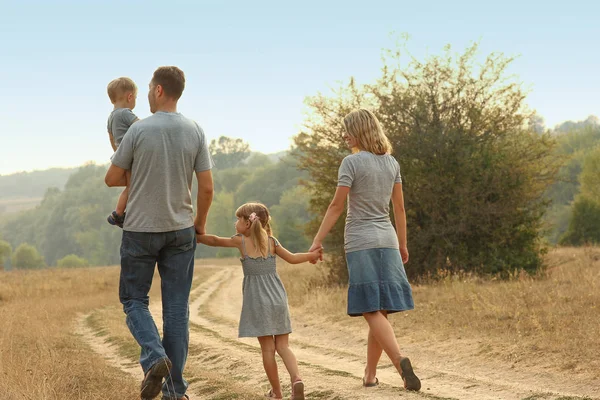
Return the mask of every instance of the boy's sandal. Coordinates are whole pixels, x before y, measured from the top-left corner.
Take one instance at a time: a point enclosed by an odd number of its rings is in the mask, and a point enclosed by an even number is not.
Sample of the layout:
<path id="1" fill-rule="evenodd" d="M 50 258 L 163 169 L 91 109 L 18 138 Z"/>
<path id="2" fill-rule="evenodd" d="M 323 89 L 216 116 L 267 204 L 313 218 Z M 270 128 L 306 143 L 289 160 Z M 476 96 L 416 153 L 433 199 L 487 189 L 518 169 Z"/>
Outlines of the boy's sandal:
<path id="1" fill-rule="evenodd" d="M 117 227 L 123 228 L 123 224 L 125 219 L 126 212 L 122 215 L 118 215 L 116 211 L 113 211 L 107 218 L 108 223 L 112 225 L 119 226 Z"/>
<path id="2" fill-rule="evenodd" d="M 302 380 L 297 380 L 299 381 L 295 381 L 292 385 L 292 393 L 291 400 L 303 400 L 305 399 L 304 390 L 304 384 Z"/>
<path id="3" fill-rule="evenodd" d="M 273 390 L 271 388 L 264 396 L 265 398 L 278 400 L 282 400 L 282 397 L 277 397 L 273 394 Z"/>
<path id="4" fill-rule="evenodd" d="M 377 379 L 376 377 L 374 382 L 370 382 L 368 383 L 366 382 L 364 376 L 363 379 L 362 383 L 363 387 L 375 387 L 379 385 L 379 384 L 378 377 Z"/>

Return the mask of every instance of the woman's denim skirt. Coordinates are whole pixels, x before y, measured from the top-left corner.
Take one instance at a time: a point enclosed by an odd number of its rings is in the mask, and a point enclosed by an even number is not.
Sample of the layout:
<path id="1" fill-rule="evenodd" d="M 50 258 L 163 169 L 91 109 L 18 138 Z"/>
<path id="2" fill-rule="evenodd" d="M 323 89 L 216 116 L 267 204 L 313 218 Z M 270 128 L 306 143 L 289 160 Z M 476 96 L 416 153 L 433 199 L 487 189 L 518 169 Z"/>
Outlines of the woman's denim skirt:
<path id="1" fill-rule="evenodd" d="M 351 316 L 361 316 L 365 313 L 384 310 L 390 313 L 414 309 L 414 305 L 411 286 L 408 281 L 399 250 L 395 248 L 374 248 L 346 253 L 346 257 L 349 275 L 348 302 L 348 309 L 347 313 Z"/>

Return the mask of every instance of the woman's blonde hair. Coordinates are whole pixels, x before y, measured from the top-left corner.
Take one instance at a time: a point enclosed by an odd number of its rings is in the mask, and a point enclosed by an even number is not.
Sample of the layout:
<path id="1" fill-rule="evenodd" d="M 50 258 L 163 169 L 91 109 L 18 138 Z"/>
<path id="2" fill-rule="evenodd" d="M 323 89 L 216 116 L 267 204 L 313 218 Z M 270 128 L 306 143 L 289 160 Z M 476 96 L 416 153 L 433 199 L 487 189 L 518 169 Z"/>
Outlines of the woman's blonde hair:
<path id="1" fill-rule="evenodd" d="M 362 150 L 370 152 L 378 155 L 391 154 L 393 149 L 389 140 L 384 133 L 378 120 L 372 112 L 366 109 L 361 109 L 351 112 L 344 117 L 343 122 L 346 132 L 357 140 L 358 147 Z"/>
<path id="2" fill-rule="evenodd" d="M 236 211 L 236 218 L 243 218 L 251 223 L 250 230 L 250 238 L 255 248 L 259 250 L 262 255 L 266 257 L 268 250 L 268 237 L 272 235 L 272 232 L 270 224 L 271 217 L 268 208 L 263 204 L 255 202 L 243 204 Z M 252 221 L 251 218 L 253 213 L 256 216 Z"/>

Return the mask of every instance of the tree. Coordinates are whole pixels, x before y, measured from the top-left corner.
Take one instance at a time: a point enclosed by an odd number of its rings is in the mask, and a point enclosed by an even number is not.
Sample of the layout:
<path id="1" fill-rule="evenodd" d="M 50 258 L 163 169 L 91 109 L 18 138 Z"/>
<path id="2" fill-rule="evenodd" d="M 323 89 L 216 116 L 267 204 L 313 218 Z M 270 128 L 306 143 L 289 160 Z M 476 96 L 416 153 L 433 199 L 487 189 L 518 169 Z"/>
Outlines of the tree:
<path id="1" fill-rule="evenodd" d="M 0 268 L 4 269 L 4 264 L 6 259 L 10 257 L 12 253 L 12 246 L 7 242 L 3 240 L 0 240 Z"/>
<path id="2" fill-rule="evenodd" d="M 214 187 L 216 192 L 224 191 L 233 193 L 252 175 L 252 171 L 250 168 L 240 167 L 221 170 L 214 170 Z"/>
<path id="3" fill-rule="evenodd" d="M 571 121 L 567 121 L 562 123 L 554 128 L 554 132 L 559 133 L 569 132 L 574 130 L 583 128 L 588 127 L 600 127 L 600 119 L 594 115 L 590 115 L 586 120 L 575 122 Z"/>
<path id="4" fill-rule="evenodd" d="M 16 269 L 33 269 L 42 268 L 46 266 L 44 261 L 38 252 L 36 248 L 26 243 L 23 243 L 17 247 L 12 257 L 12 266 Z"/>
<path id="5" fill-rule="evenodd" d="M 568 228 L 558 243 L 564 245 L 575 245 L 596 244 L 600 243 L 600 146 L 596 146 L 586 154 L 583 164 L 583 168 L 579 178 L 581 185 L 581 190 L 572 206 L 572 210 Z"/>
<path id="6" fill-rule="evenodd" d="M 600 144 L 587 154 L 587 155 L 584 161 L 583 168 L 579 179 L 581 186 L 581 191 L 582 195 L 587 197 L 600 203 Z"/>
<path id="7" fill-rule="evenodd" d="M 249 144 L 238 138 L 238 139 L 222 136 L 217 140 L 213 139 L 208 147 L 215 163 L 216 169 L 225 169 L 237 167 L 251 154 Z"/>
<path id="8" fill-rule="evenodd" d="M 543 214 L 548 204 L 542 195 L 553 180 L 558 164 L 551 154 L 555 141 L 546 133 L 534 133 L 527 124 L 533 114 L 524 103 L 525 96 L 519 83 L 506 79 L 506 69 L 512 60 L 500 54 L 491 54 L 479 68 L 474 67 L 478 45 L 473 45 L 461 55 L 454 56 L 447 47 L 444 55 L 428 57 L 424 62 L 412 59 L 405 68 L 400 63 L 400 51 L 390 51 L 380 77 L 374 84 L 359 86 L 353 80 L 330 97 L 319 94 L 306 100 L 312 112 L 305 124 L 306 129 L 295 138 L 301 167 L 310 173 L 311 210 L 319 216 L 312 221 L 309 230 L 315 232 L 335 190 L 338 168 L 343 157 L 348 154 L 342 141 L 342 118 L 349 112 L 360 107 L 371 108 L 379 118 L 394 147 L 394 154 L 401 166 L 408 224 L 408 241 L 411 259 L 407 272 L 411 277 L 433 275 L 440 270 L 458 271 L 462 270 L 504 275 L 515 269 L 534 271 L 542 266 L 540 238 Z M 343 219 L 336 225 L 325 247 L 333 250 L 332 278 L 342 283 L 346 278 L 343 244 Z"/>
<path id="9" fill-rule="evenodd" d="M 269 156 L 261 153 L 252 153 L 250 157 L 244 162 L 245 166 L 251 169 L 255 169 L 268 166 L 273 164 L 273 162 Z"/>
<path id="10" fill-rule="evenodd" d="M 557 145 L 554 153 L 557 160 L 563 161 L 563 165 L 559 170 L 556 181 L 546 192 L 547 199 L 551 201 L 552 207 L 545 219 L 549 228 L 546 236 L 550 243 L 555 244 L 567 231 L 569 218 L 572 212 L 571 207 L 577 195 L 583 191 L 582 185 L 584 180 L 593 180 L 587 184 L 588 188 L 594 189 L 594 178 L 591 164 L 597 155 L 587 160 L 589 154 L 595 150 L 600 142 L 600 125 L 591 123 L 589 117 L 588 120 L 572 123 L 572 129 L 565 132 L 552 132 L 556 135 Z M 582 174 L 585 163 L 589 165 L 586 179 Z"/>
<path id="11" fill-rule="evenodd" d="M 235 212 L 237 208 L 234 202 L 233 193 L 219 192 L 215 196 L 207 218 L 207 232 L 213 234 L 224 237 L 232 237 L 235 233 L 234 223 L 235 221 Z M 239 253 L 237 249 L 227 248 L 214 248 L 202 245 L 198 245 L 196 254 L 201 257 L 209 257 L 213 256 L 220 257 L 232 257 Z"/>
<path id="12" fill-rule="evenodd" d="M 302 186 L 297 186 L 283 193 L 280 200 L 279 204 L 272 207 L 271 212 L 273 220 L 273 226 L 274 232 L 278 239 L 286 248 L 292 252 L 306 252 L 310 246 L 310 240 L 304 232 L 306 224 L 310 221 L 311 217 L 308 209 L 309 199 L 309 195 L 306 189 Z"/>
<path id="13" fill-rule="evenodd" d="M 106 167 L 90 164 L 79 168 L 68 180 L 63 191 L 53 188 L 48 189 L 39 207 L 5 218 L 0 225 L 0 230 L 14 247 L 22 243 L 29 243 L 39 250 L 46 262 L 54 266 L 58 260 L 70 254 L 76 254 L 86 259 L 93 265 L 103 265 L 116 264 L 119 260 L 119 246 L 121 230 L 106 223 L 106 215 L 113 209 L 120 190 L 119 188 L 107 188 L 104 182 Z"/>
<path id="14" fill-rule="evenodd" d="M 577 246 L 588 244 L 596 244 L 600 243 L 600 203 L 584 196 L 579 196 L 573 205 L 571 217 L 568 230 L 560 240 L 558 244 Z"/>
<path id="15" fill-rule="evenodd" d="M 529 119 L 528 124 L 529 124 L 529 128 L 534 132 L 540 134 L 545 132 L 546 130 L 545 122 L 543 117 L 539 115 L 534 113 Z"/>
<path id="16" fill-rule="evenodd" d="M 87 260 L 74 254 L 70 254 L 57 261 L 57 266 L 63 268 L 77 268 L 90 266 Z"/>
<path id="17" fill-rule="evenodd" d="M 298 169 L 298 162 L 293 158 L 288 156 L 280 160 L 277 164 L 273 164 L 256 170 L 241 184 L 235 194 L 235 198 L 236 202 L 241 204 L 249 201 L 258 201 L 263 203 L 269 208 L 279 203 L 282 193 L 297 186 L 302 178 L 306 176 L 304 172 Z"/>

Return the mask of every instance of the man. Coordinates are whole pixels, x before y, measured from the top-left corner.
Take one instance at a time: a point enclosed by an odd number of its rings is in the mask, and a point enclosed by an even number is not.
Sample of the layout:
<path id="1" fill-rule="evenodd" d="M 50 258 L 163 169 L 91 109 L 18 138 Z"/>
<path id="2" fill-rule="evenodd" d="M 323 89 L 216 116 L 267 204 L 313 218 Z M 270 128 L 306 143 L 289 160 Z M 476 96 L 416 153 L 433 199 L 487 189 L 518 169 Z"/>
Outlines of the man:
<path id="1" fill-rule="evenodd" d="M 163 391 L 163 400 L 175 400 L 186 399 L 187 383 L 182 375 L 188 353 L 189 333 L 189 296 L 193 275 L 196 234 L 204 234 L 207 214 L 213 198 L 212 161 L 204 133 L 197 123 L 177 113 L 177 104 L 185 85 L 185 73 L 175 66 L 157 68 L 150 83 L 148 98 L 152 115 L 132 125 L 125 135 L 113 158 L 105 179 L 107 186 L 124 186 L 126 182 L 126 171 L 131 170 L 127 215 L 124 222 L 121 249 L 121 270 L 119 294 L 129 329 L 141 347 L 140 363 L 144 372 L 141 393 L 141 399 L 153 399 Z M 161 277 L 163 321 L 163 335 L 162 342 L 148 307 L 150 290 L 156 263 Z M 191 195 L 192 179 L 195 171 L 198 183 L 197 210 L 194 220 Z"/>

